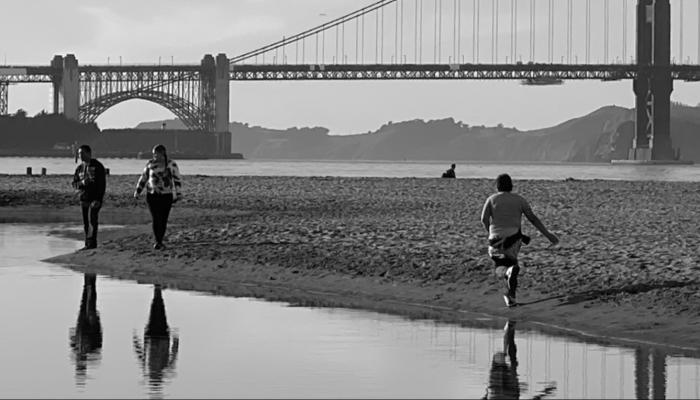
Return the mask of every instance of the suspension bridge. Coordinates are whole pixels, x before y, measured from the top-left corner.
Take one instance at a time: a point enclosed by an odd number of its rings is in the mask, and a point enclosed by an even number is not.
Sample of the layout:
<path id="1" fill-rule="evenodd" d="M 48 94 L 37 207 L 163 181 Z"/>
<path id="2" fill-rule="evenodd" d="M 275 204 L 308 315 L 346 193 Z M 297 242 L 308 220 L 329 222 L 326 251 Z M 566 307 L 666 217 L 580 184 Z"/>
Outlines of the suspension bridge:
<path id="1" fill-rule="evenodd" d="M 53 112 L 81 122 L 93 122 L 110 107 L 131 99 L 144 99 L 166 107 L 190 129 L 213 132 L 228 132 L 230 81 L 377 80 L 516 80 L 526 85 L 554 85 L 570 80 L 632 81 L 635 98 L 636 130 L 628 159 L 643 161 L 679 159 L 679 152 L 672 147 L 670 132 L 670 104 L 674 81 L 700 82 L 700 4 L 684 0 L 380 0 L 320 25 L 234 57 L 205 55 L 200 63 L 179 65 L 80 65 L 75 55 L 56 55 L 48 66 L 0 65 L 0 115 L 8 112 L 9 85 L 23 83 L 50 83 L 53 88 Z"/>

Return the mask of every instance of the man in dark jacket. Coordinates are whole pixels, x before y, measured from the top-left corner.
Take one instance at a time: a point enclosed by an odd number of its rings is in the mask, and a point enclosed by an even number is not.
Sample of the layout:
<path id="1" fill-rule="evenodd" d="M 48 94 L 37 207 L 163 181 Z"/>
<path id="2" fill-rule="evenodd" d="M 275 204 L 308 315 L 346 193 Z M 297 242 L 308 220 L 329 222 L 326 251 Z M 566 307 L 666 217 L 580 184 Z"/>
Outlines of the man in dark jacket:
<path id="1" fill-rule="evenodd" d="M 98 218 L 98 214 L 103 202 L 106 186 L 106 173 L 103 165 L 96 159 L 92 158 L 90 145 L 81 145 L 78 149 L 78 156 L 82 163 L 76 168 L 72 182 L 72 186 L 79 191 L 85 235 L 85 247 L 82 249 L 93 249 L 97 247 Z"/>

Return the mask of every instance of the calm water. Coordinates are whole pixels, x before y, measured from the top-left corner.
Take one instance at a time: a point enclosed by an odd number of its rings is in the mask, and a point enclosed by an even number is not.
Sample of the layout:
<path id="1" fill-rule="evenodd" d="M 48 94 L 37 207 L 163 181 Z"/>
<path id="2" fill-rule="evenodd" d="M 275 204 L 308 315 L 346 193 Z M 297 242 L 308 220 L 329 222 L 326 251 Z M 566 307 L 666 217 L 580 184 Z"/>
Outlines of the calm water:
<path id="1" fill-rule="evenodd" d="M 252 176 L 327 176 L 360 177 L 439 177 L 449 166 L 449 162 L 363 162 L 303 161 L 195 160 L 177 160 L 182 173 L 186 175 L 208 175 L 231 176 L 245 175 Z M 493 178 L 502 172 L 507 172 L 517 179 L 548 179 L 559 180 L 568 178 L 583 179 L 682 181 L 700 181 L 700 165 L 654 165 L 640 166 L 628 165 L 557 163 L 533 164 L 457 163 L 457 178 Z M 0 174 L 24 174 L 27 167 L 32 167 L 34 175 L 40 173 L 41 169 L 46 167 L 48 174 L 72 174 L 76 166 L 72 158 L 64 158 L 1 157 L 0 162 Z M 140 174 L 145 164 L 146 160 L 130 159 L 100 159 L 113 175 Z"/>
<path id="2" fill-rule="evenodd" d="M 290 307 L 284 303 L 265 302 L 247 298 L 231 298 L 167 289 L 78 273 L 37 260 L 77 249 L 81 242 L 47 236 L 50 226 L 0 224 L 0 398 L 140 398 L 144 397 L 269 398 L 474 398 L 508 396 L 558 398 L 700 398 L 700 359 L 665 354 L 654 350 L 606 346 L 546 335 L 523 328 L 523 321 L 504 331 L 505 320 L 481 318 L 481 325 L 493 328 L 474 328 L 424 321 L 410 321 L 400 317 L 355 310 Z M 476 317 L 464 316 L 467 323 Z"/>

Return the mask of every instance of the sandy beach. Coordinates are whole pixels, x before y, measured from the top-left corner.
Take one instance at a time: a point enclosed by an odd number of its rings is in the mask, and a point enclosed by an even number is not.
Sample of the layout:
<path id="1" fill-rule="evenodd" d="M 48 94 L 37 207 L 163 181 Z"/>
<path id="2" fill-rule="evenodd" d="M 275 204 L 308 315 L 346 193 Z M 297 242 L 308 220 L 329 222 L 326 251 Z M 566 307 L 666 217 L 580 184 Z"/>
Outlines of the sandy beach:
<path id="1" fill-rule="evenodd" d="M 98 249 L 64 255 L 51 260 L 78 270 L 89 270 L 106 275 L 228 295 L 255 296 L 301 304 L 357 307 L 454 322 L 463 320 L 465 310 L 549 325 L 541 329 L 567 330 L 572 334 L 592 334 L 679 347 L 691 352 L 700 352 L 700 268 L 698 264 L 700 207 L 700 192 L 694 184 L 666 182 L 585 181 L 515 181 L 515 191 L 529 199 L 535 212 L 562 241 L 559 247 L 550 250 L 548 241 L 525 221 L 523 231 L 534 239 L 520 254 L 526 265 L 520 279 L 519 307 L 507 309 L 501 297 L 502 283 L 494 276 L 492 264 L 486 255 L 485 234 L 479 218 L 484 199 L 495 190 L 492 180 L 353 178 L 238 177 L 184 176 L 184 200 L 173 208 L 166 238 L 167 251 L 153 250 L 149 216 L 144 201 L 131 199 L 137 176 L 110 176 L 100 223 L 124 226 L 100 230 Z M 72 222 L 82 225 L 76 193 L 69 187 L 70 176 L 39 176 L 0 175 L 0 222 Z"/>

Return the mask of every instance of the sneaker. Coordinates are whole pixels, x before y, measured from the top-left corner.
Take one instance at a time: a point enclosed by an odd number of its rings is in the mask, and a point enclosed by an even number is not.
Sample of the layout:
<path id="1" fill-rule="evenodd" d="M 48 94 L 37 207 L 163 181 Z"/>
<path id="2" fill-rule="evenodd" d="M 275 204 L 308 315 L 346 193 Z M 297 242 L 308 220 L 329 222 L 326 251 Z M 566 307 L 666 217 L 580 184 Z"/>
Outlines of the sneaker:
<path id="1" fill-rule="evenodd" d="M 505 301 L 507 307 L 513 307 L 517 306 L 517 303 L 515 297 L 512 297 L 508 295 L 504 295 L 503 297 Z"/>
<path id="2" fill-rule="evenodd" d="M 161 250 L 163 247 L 162 243 L 158 242 L 154 244 L 153 248 L 157 250 Z"/>

